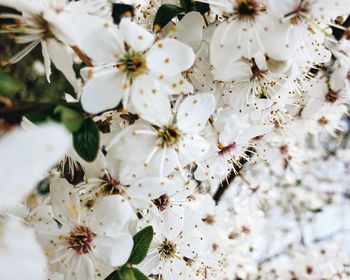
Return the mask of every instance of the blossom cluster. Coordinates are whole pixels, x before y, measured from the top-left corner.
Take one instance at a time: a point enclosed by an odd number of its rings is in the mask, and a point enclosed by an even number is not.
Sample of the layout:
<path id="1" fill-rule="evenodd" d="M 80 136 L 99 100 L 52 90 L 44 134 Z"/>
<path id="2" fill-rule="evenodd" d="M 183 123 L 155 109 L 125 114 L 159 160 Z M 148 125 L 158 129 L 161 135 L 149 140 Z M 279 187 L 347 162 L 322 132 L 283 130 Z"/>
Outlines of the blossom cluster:
<path id="1" fill-rule="evenodd" d="M 0 278 L 5 280 L 20 279 L 81 280 L 145 280 L 318 279 L 350 279 L 350 252 L 343 244 L 349 244 L 350 150 L 348 139 L 350 132 L 348 113 L 350 94 L 350 1 L 346 0 L 138 0 L 119 1 L 99 0 L 0 0 L 6 12 L 0 13 L 1 33 L 21 46 L 20 51 L 1 61 L 1 66 L 10 67 L 39 47 L 43 57 L 32 69 L 52 84 L 56 75 L 62 74 L 70 85 L 57 102 L 42 104 L 20 116 L 19 127 L 0 124 Z"/>

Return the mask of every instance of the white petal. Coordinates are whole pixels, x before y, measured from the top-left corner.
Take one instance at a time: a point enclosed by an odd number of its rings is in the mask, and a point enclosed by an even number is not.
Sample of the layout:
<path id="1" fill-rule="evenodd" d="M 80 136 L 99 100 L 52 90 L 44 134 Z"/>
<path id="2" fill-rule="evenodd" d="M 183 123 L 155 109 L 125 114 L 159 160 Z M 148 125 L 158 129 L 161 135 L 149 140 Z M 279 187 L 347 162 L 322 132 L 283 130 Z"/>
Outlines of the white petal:
<path id="1" fill-rule="evenodd" d="M 232 33 L 230 29 L 232 25 L 228 24 L 227 22 L 223 22 L 214 31 L 210 46 L 210 62 L 215 68 L 219 68 L 226 64 L 236 60 L 241 57 L 241 52 L 235 51 L 237 47 L 238 37 L 238 32 L 234 31 Z"/>
<path id="2" fill-rule="evenodd" d="M 122 183 L 126 185 L 129 185 L 133 183 L 137 180 L 143 177 L 147 176 L 146 170 L 143 162 L 135 163 L 137 162 L 129 162 L 123 161 L 125 162 L 121 162 L 119 170 L 119 178 Z"/>
<path id="3" fill-rule="evenodd" d="M 124 200 L 121 196 L 117 195 L 114 195 L 105 197 L 99 201 L 93 209 L 93 215 L 91 219 L 90 225 L 93 232 L 111 236 L 113 236 L 117 233 L 125 229 L 125 228 L 130 221 L 134 214 L 128 202 Z"/>
<path id="4" fill-rule="evenodd" d="M 168 124 L 171 118 L 171 113 L 170 102 L 167 94 L 161 89 L 159 85 L 155 79 L 148 75 L 142 75 L 137 77 L 133 83 L 131 91 L 131 99 L 136 112 L 140 114 L 141 118 L 142 118 L 152 123 L 160 126 Z"/>
<path id="5" fill-rule="evenodd" d="M 103 63 L 112 63 L 118 59 L 116 57 L 121 55 L 124 51 L 124 47 L 122 35 L 121 33 L 114 24 L 105 20 L 95 17 L 84 15 L 82 15 L 77 17 L 73 25 L 74 30 L 72 31 L 75 35 L 78 47 L 89 57 L 93 59 L 93 61 Z"/>
<path id="6" fill-rule="evenodd" d="M 94 245 L 92 250 L 96 258 L 103 263 L 115 267 L 120 266 L 126 263 L 131 253 L 133 246 L 133 240 L 131 234 L 119 233 L 113 234 L 113 238 L 108 236 L 99 236 L 95 237 L 93 241 L 93 245 Z"/>
<path id="7" fill-rule="evenodd" d="M 182 74 L 179 74 L 173 77 L 167 77 L 161 78 L 157 77 L 163 91 L 170 94 L 174 95 L 177 94 L 185 94 L 194 92 L 193 85 L 182 76 Z"/>
<path id="8" fill-rule="evenodd" d="M 212 71 L 213 75 L 216 80 L 228 82 L 241 81 L 243 80 L 248 81 L 252 77 L 252 73 L 251 69 L 249 65 L 241 61 L 235 61 L 233 62 L 225 65 L 219 68 Z"/>
<path id="9" fill-rule="evenodd" d="M 124 38 L 126 42 L 133 50 L 138 51 L 144 51 L 151 47 L 154 41 L 155 37 L 154 35 L 139 25 L 133 22 L 128 18 L 123 18 L 120 23 L 119 27 L 123 34 Z"/>
<path id="10" fill-rule="evenodd" d="M 332 74 L 330 78 L 330 86 L 333 91 L 338 91 L 343 89 L 345 85 L 344 85 L 347 78 L 348 72 L 348 71 L 347 67 L 338 67 L 340 68 L 336 68 L 334 72 Z"/>
<path id="11" fill-rule="evenodd" d="M 174 155 L 176 153 L 174 149 L 168 148 L 162 148 L 156 153 L 149 164 L 148 166 L 147 164 L 146 170 L 149 175 L 156 176 L 161 176 L 159 177 L 167 176 L 173 171 L 175 167 L 179 167 Z"/>
<path id="12" fill-rule="evenodd" d="M 88 81 L 85 87 L 81 98 L 81 102 L 83 107 L 86 112 L 93 113 L 98 113 L 106 110 L 111 109 L 117 106 L 121 100 L 127 89 L 122 88 L 124 84 L 125 86 L 126 76 L 119 72 L 116 68 L 112 68 L 107 70 L 101 75 L 97 75 Z"/>
<path id="13" fill-rule="evenodd" d="M 268 70 L 265 54 L 263 52 L 259 51 L 253 56 L 256 64 L 259 69 L 259 70 L 264 71 L 264 70 Z"/>
<path id="14" fill-rule="evenodd" d="M 166 178 L 152 177 L 145 177 L 132 184 L 127 190 L 127 194 L 130 199 L 130 203 L 136 208 L 143 209 L 148 208 L 150 204 L 152 205 L 151 200 L 155 199 L 159 197 L 164 194 L 168 193 L 172 190 L 176 191 L 176 184 L 172 181 Z"/>
<path id="15" fill-rule="evenodd" d="M 221 144 L 225 145 L 225 146 L 230 144 L 235 140 L 241 126 L 241 122 L 237 115 L 233 115 L 229 118 L 231 119 L 226 120 L 225 125 L 222 131 L 220 131 L 220 133 L 219 140 Z"/>
<path id="16" fill-rule="evenodd" d="M 66 44 L 71 45 L 75 45 L 75 39 L 76 37 L 74 33 L 74 27 L 76 22 L 77 14 L 73 15 L 73 14 L 64 9 L 63 5 L 60 7 L 55 6 L 50 8 L 44 7 L 38 12 L 48 24 L 50 31 L 56 39 Z M 55 9 L 59 9 L 62 8 L 62 11 L 58 13 Z"/>
<path id="17" fill-rule="evenodd" d="M 195 135 L 186 135 L 183 140 L 179 146 L 180 153 L 181 157 L 181 162 L 184 166 L 193 162 L 200 162 L 208 151 L 209 149 L 209 144 L 205 139 L 198 135 L 193 134 Z"/>
<path id="18" fill-rule="evenodd" d="M 45 173 L 64 156 L 71 144 L 71 136 L 62 125 L 54 124 L 45 124 L 28 131 L 24 131 L 18 128 L 9 133 L 0 139 L 0 152 L 1 156 L 0 165 L 1 190 L 0 203 L 0 207 L 4 207 L 13 205 L 17 202 L 40 181 Z"/>
<path id="19" fill-rule="evenodd" d="M 80 279 L 89 280 L 93 280 L 95 279 L 94 274 L 95 271 L 93 262 L 90 256 L 85 254 L 81 255 L 75 254 L 73 256 L 68 263 L 67 267 L 63 268 L 62 271 L 63 273 L 63 270 L 65 274 L 64 279 L 69 280 L 82 280 Z"/>
<path id="20" fill-rule="evenodd" d="M 195 55 L 191 47 L 188 46 L 175 39 L 164 39 L 160 40 L 152 47 L 147 55 L 147 65 L 150 70 L 155 73 L 162 75 L 171 77 L 176 75 L 190 68 L 193 64 L 195 60 Z"/>
<path id="21" fill-rule="evenodd" d="M 73 69 L 73 61 L 72 57 L 64 45 L 55 40 L 51 39 L 50 39 L 46 41 L 47 45 L 47 50 L 50 57 L 52 61 L 56 68 L 62 72 L 73 87 L 77 93 L 77 81 L 75 73 Z"/>
<path id="22" fill-rule="evenodd" d="M 64 179 L 59 178 L 51 182 L 50 187 L 50 194 L 53 212 L 55 216 L 59 221 L 64 223 L 72 221 L 72 222 L 79 223 L 80 219 L 80 202 L 78 192 L 74 191 L 74 187 L 71 185 Z"/>
<path id="23" fill-rule="evenodd" d="M 258 136 L 264 135 L 272 130 L 274 126 L 272 125 L 260 126 L 256 125 L 248 128 L 244 130 L 244 132 L 239 136 L 237 140 L 237 144 L 244 144 L 250 142 L 248 141 Z"/>
<path id="24" fill-rule="evenodd" d="M 214 95 L 210 94 L 203 94 L 205 93 L 186 97 L 181 104 L 178 109 L 177 116 L 177 125 L 180 130 L 186 133 L 197 133 L 201 131 L 204 127 L 210 116 L 214 113 L 216 104 Z"/>
<path id="25" fill-rule="evenodd" d="M 199 12 L 190 12 L 185 15 L 176 26 L 176 33 L 175 35 L 177 39 L 186 44 L 191 46 L 194 49 L 198 48 L 203 36 L 203 28 L 205 25 L 204 19 L 203 18 Z"/>
<path id="26" fill-rule="evenodd" d="M 52 72 L 51 71 L 51 62 L 50 55 L 49 55 L 47 46 L 46 41 L 41 41 L 42 50 L 42 54 L 44 59 L 44 63 L 46 76 L 47 81 L 50 83 L 50 77 Z"/>
<path id="27" fill-rule="evenodd" d="M 16 280 L 20 279 L 35 280 L 42 280 L 47 279 L 45 271 L 46 267 L 46 259 L 42 250 L 36 240 L 34 233 L 30 228 L 23 225 L 19 222 L 15 220 L 10 220 L 6 221 L 1 219 L 0 222 L 1 229 L 0 244 L 0 279 L 7 280 Z M 21 269 L 17 268 L 20 263 Z"/>
<path id="28" fill-rule="evenodd" d="M 0 3 L 0 5 L 10 7 L 22 12 L 26 12 L 32 14 L 36 13 L 41 7 L 40 8 L 40 3 L 31 2 L 27 1 L 19 0 L 1 0 Z"/>
<path id="29" fill-rule="evenodd" d="M 138 134 L 138 132 L 143 131 L 151 132 L 151 134 L 153 130 L 149 127 L 144 125 L 134 125 L 127 128 L 123 133 L 123 135 L 116 145 L 113 146 L 109 151 L 112 155 L 121 160 L 129 162 L 143 162 L 148 156 L 156 146 L 157 136 L 156 134 L 152 135 L 148 134 Z"/>

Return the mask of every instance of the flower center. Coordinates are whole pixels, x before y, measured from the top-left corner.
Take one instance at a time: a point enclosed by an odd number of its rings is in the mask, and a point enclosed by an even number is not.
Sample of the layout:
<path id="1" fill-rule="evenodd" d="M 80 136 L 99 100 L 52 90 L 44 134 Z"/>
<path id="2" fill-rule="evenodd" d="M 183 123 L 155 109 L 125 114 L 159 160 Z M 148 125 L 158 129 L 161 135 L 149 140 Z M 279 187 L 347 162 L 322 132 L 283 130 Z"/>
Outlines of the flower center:
<path id="1" fill-rule="evenodd" d="M 172 258 L 176 256 L 176 246 L 172 241 L 165 239 L 162 244 L 158 247 L 158 253 L 160 254 L 160 258 L 163 259 Z"/>
<path id="2" fill-rule="evenodd" d="M 88 253 L 91 249 L 91 245 L 92 241 L 96 235 L 87 227 L 83 226 L 77 226 L 77 227 L 73 229 L 70 233 L 68 240 L 70 247 L 71 248 L 76 251 L 80 255 Z"/>
<path id="3" fill-rule="evenodd" d="M 104 196 L 112 195 L 121 194 L 123 193 L 123 189 L 122 189 L 120 181 L 112 177 L 105 175 L 103 176 L 103 180 L 105 180 L 105 182 L 99 190 L 99 194 L 103 195 Z"/>
<path id="4" fill-rule="evenodd" d="M 235 10 L 235 14 L 237 14 L 239 19 L 248 21 L 250 20 L 254 20 L 257 15 L 261 12 L 262 12 L 266 11 L 266 7 L 264 5 L 260 5 L 254 0 L 237 0 L 238 4 Z"/>
<path id="5" fill-rule="evenodd" d="M 119 70 L 127 74 L 128 77 L 132 79 L 139 75 L 143 74 L 147 72 L 147 69 L 146 60 L 142 52 L 128 51 L 124 56 L 123 58 L 119 60 L 119 64 L 116 66 L 120 69 Z"/>
<path id="6" fill-rule="evenodd" d="M 29 23 L 28 26 L 30 28 L 37 29 L 41 29 L 41 35 L 43 39 L 47 39 L 52 38 L 54 37 L 50 29 L 49 23 L 44 19 L 42 14 L 38 14 L 33 16 L 33 21 L 35 26 L 31 26 Z M 23 26 L 26 27 L 26 25 Z"/>
<path id="7" fill-rule="evenodd" d="M 228 153 L 234 149 L 236 148 L 236 143 L 234 142 L 226 146 L 220 145 L 219 146 L 220 151 L 219 149 L 218 153 L 220 156 L 224 155 Z"/>
<path id="8" fill-rule="evenodd" d="M 181 136 L 181 134 L 177 127 L 172 125 L 168 125 L 170 126 L 165 126 L 159 129 L 158 130 L 158 145 L 163 148 L 166 147 L 171 147 L 178 143 L 179 140 Z"/>
<path id="9" fill-rule="evenodd" d="M 153 201 L 154 205 L 155 204 L 159 211 L 164 211 L 169 205 L 169 197 L 165 194 L 162 195 L 158 198 L 154 200 Z"/>
<path id="10" fill-rule="evenodd" d="M 38 14 L 33 15 L 26 17 L 22 17 L 21 19 L 17 18 L 13 19 L 14 24 L 5 24 L 1 25 L 0 29 L 3 30 L 10 35 L 10 38 L 14 39 L 18 39 L 20 43 L 29 43 L 36 40 L 41 39 L 47 39 L 55 37 L 51 32 L 49 23 L 44 19 L 42 13 Z M 12 23 L 12 14 L 9 14 L 8 19 L 11 19 Z M 23 34 L 28 34 L 32 36 L 20 36 Z M 6 16 L 3 18 L 7 18 Z"/>

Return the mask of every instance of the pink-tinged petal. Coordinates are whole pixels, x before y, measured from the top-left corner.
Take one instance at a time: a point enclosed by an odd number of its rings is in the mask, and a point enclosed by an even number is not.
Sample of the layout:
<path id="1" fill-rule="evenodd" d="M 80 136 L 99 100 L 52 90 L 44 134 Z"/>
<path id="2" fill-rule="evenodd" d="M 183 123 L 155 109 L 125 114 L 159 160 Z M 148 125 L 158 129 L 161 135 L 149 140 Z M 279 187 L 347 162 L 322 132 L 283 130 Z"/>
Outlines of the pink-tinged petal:
<path id="1" fill-rule="evenodd" d="M 80 205 L 79 194 L 75 191 L 73 186 L 71 185 L 64 179 L 58 178 L 60 179 L 53 180 L 50 185 L 50 194 L 53 212 L 56 219 L 63 223 L 71 223 L 69 222 L 80 223 L 80 210 L 81 212 Z"/>
<path id="2" fill-rule="evenodd" d="M 195 60 L 195 55 L 191 47 L 188 46 L 175 39 L 164 39 L 160 40 L 152 47 L 147 55 L 147 66 L 151 71 L 160 75 L 171 77 L 175 76 L 188 69 L 192 66 Z"/>
<path id="3" fill-rule="evenodd" d="M 125 94 L 127 88 L 125 88 L 126 76 L 114 68 L 109 68 L 111 69 L 107 70 L 102 74 L 101 74 L 94 77 L 92 73 L 92 79 L 88 80 L 83 92 L 81 99 L 82 106 L 86 112 L 93 113 L 99 113 L 106 110 L 114 108 L 117 106 Z"/>
<path id="4" fill-rule="evenodd" d="M 177 116 L 177 125 L 180 130 L 186 133 L 197 133 L 203 130 L 210 116 L 214 113 L 216 105 L 215 97 L 211 94 L 198 94 L 191 96 L 186 97 L 181 104 L 178 109 Z"/>

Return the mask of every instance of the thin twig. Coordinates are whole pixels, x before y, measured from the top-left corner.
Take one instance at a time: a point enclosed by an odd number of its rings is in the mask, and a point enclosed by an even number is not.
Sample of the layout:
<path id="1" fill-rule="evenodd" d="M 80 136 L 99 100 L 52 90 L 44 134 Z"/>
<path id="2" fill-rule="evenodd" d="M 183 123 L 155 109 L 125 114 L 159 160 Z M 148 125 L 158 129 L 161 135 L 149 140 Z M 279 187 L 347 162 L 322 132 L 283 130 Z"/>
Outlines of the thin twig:
<path id="1" fill-rule="evenodd" d="M 75 46 L 71 46 L 71 47 L 73 50 L 79 57 L 84 63 L 86 66 L 93 67 L 93 64 L 89 58 L 81 51 L 79 47 Z"/>
<path id="2" fill-rule="evenodd" d="M 248 160 L 244 158 L 241 158 L 239 162 L 239 166 L 236 171 L 232 170 L 231 171 L 227 177 L 220 183 L 218 188 L 214 195 L 213 196 L 214 201 L 215 201 L 217 205 L 218 203 L 235 178 L 239 175 L 239 171 L 241 170 Z M 250 157 L 254 154 L 251 153 L 251 150 L 248 150 L 246 154 L 247 154 L 248 157 Z"/>

